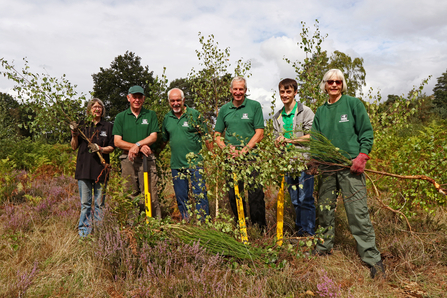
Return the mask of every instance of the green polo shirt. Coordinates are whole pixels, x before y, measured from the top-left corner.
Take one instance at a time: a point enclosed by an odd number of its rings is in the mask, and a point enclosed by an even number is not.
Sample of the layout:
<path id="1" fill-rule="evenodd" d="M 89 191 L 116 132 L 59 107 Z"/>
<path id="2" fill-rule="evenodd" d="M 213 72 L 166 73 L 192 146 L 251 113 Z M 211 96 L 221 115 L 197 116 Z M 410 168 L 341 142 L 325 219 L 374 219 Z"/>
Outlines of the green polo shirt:
<path id="1" fill-rule="evenodd" d="M 284 107 L 283 108 L 281 114 L 282 119 L 283 121 L 284 137 L 290 140 L 293 136 L 293 122 L 298 104 L 297 101 L 292 110 L 289 114 L 287 114 Z M 294 145 L 290 143 L 287 143 L 287 148 L 292 148 Z"/>
<path id="2" fill-rule="evenodd" d="M 337 102 L 330 104 L 327 102 L 318 108 L 312 126 L 312 130 L 322 134 L 331 141 L 334 146 L 340 148 L 344 156 L 350 159 L 357 157 L 359 153 L 370 154 L 373 144 L 373 129 L 364 104 L 358 99 L 347 95 L 343 95 Z"/>
<path id="3" fill-rule="evenodd" d="M 144 139 L 154 132 L 159 132 L 158 123 L 157 117 L 154 111 L 143 108 L 142 109 L 137 117 L 133 114 L 130 108 L 116 115 L 112 134 L 122 136 L 123 140 L 130 143 L 135 143 Z"/>
<path id="4" fill-rule="evenodd" d="M 170 142 L 171 152 L 171 169 L 182 169 L 189 168 L 196 165 L 203 160 L 202 156 L 200 155 L 192 161 L 192 164 L 188 163 L 186 156 L 187 154 L 192 152 L 197 155 L 202 148 L 202 136 L 207 133 L 207 129 L 202 117 L 197 110 L 187 107 L 185 111 L 179 119 L 175 115 L 172 110 L 165 115 L 162 127 L 162 138 L 164 142 Z"/>
<path id="5" fill-rule="evenodd" d="M 262 110 L 260 103 L 251 99 L 245 98 L 245 99 L 241 106 L 235 107 L 232 101 L 222 106 L 219 112 L 216 122 L 215 131 L 221 133 L 225 130 L 225 142 L 234 146 L 245 146 L 255 134 L 255 129 L 264 129 L 264 122 Z"/>
<path id="6" fill-rule="evenodd" d="M 284 107 L 283 108 L 281 114 L 283 122 L 283 128 L 285 132 L 284 135 L 285 138 L 290 139 L 293 137 L 293 122 L 296 111 L 298 105 L 297 101 L 295 105 L 295 106 L 289 114 L 287 114 Z"/>

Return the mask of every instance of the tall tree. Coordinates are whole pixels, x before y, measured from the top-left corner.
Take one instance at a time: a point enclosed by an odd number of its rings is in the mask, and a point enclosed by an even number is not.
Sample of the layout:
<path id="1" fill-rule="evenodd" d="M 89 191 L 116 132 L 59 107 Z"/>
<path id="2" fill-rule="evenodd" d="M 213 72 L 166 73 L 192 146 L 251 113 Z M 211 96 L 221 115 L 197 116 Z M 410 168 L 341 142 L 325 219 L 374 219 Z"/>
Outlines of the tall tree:
<path id="1" fill-rule="evenodd" d="M 296 61 L 292 62 L 289 58 L 283 58 L 287 63 L 292 64 L 297 76 L 296 78 L 299 84 L 299 88 L 298 92 L 301 102 L 310 107 L 315 112 L 318 107 L 327 99 L 319 90 L 319 84 L 322 78 L 324 71 L 327 67 L 328 60 L 326 51 L 323 51 L 321 45 L 327 36 L 328 35 L 322 35 L 319 29 L 318 20 L 316 20 L 315 26 L 315 30 L 312 35 L 305 22 L 301 22 L 302 26 L 301 39 L 297 44 L 304 52 L 306 56 L 303 61 Z"/>
<path id="2" fill-rule="evenodd" d="M 230 50 L 228 47 L 224 49 L 219 48 L 219 44 L 214 39 L 214 35 L 209 35 L 207 40 L 199 31 L 199 41 L 201 45 L 201 50 L 196 50 L 196 54 L 200 62 L 201 70 L 197 71 L 192 69 L 188 77 L 190 81 L 192 94 L 194 95 L 194 101 L 196 109 L 200 111 L 210 123 L 214 123 L 214 120 L 217 116 L 220 107 L 231 100 L 231 96 L 229 88 L 230 83 L 233 76 L 230 73 Z M 239 59 L 234 69 L 234 76 L 246 76 L 246 78 L 250 76 L 249 71 L 251 67 L 251 62 L 243 62 L 242 59 Z"/>
<path id="3" fill-rule="evenodd" d="M 316 20 L 314 33 L 312 33 L 304 21 L 302 24 L 301 41 L 298 42 L 298 46 L 304 51 L 306 56 L 303 61 L 297 61 L 293 62 L 285 57 L 285 61 L 291 64 L 295 69 L 299 86 L 298 93 L 301 101 L 314 110 L 326 100 L 326 96 L 320 92 L 319 85 L 324 75 L 329 69 L 336 68 L 340 69 L 344 73 L 347 84 L 347 95 L 355 96 L 357 92 L 361 92 L 361 89 L 365 84 L 366 71 L 363 67 L 363 58 L 352 58 L 348 55 L 340 51 L 336 51 L 328 58 L 327 51 L 323 51 L 321 46 L 327 36 L 320 32 L 318 19 Z"/>
<path id="4" fill-rule="evenodd" d="M 357 57 L 353 59 L 348 55 L 342 52 L 335 50 L 331 56 L 327 69 L 340 69 L 343 73 L 347 82 L 347 94 L 352 96 L 356 96 L 356 93 L 362 91 L 362 86 L 366 86 L 365 77 L 366 79 L 366 72 L 363 66 L 364 59 Z"/>
<path id="5" fill-rule="evenodd" d="M 433 103 L 437 112 L 441 117 L 441 118 L 446 119 L 447 117 L 447 71 L 437 78 L 437 83 L 433 89 L 434 95 Z"/>
<path id="6" fill-rule="evenodd" d="M 104 102 L 109 117 L 113 120 L 118 113 L 128 108 L 129 104 L 126 98 L 128 90 L 132 85 L 141 85 L 145 90 L 145 95 L 151 103 L 155 98 L 149 92 L 149 86 L 154 83 L 153 71 L 149 71 L 149 66 L 141 66 L 141 58 L 132 52 L 127 51 L 124 55 L 118 55 L 107 69 L 101 67 L 99 72 L 92 75 L 94 83 L 93 92 L 94 96 L 100 99 Z"/>

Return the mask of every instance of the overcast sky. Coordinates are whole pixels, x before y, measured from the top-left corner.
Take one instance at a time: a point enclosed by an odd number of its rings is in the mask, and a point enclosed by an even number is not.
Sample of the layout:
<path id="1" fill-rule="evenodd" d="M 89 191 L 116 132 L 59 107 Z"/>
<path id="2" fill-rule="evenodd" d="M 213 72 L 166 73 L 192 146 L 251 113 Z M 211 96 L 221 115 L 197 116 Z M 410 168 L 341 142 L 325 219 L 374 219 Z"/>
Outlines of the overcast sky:
<path id="1" fill-rule="evenodd" d="M 433 76 L 424 91 L 430 95 L 438 77 L 447 70 L 447 1 L 435 0 L 400 0 L 328 1 L 324 0 L 266 1 L 215 1 L 187 0 L 177 1 L 129 0 L 125 1 L 69 0 L 0 0 L 0 56 L 20 67 L 22 63 L 22 58 L 26 57 L 33 72 L 45 72 L 55 77 L 65 74 L 72 83 L 77 84 L 79 92 L 88 93 L 94 88 L 91 74 L 99 72 L 100 67 L 108 68 L 115 57 L 129 50 L 141 57 L 143 65 L 148 65 L 155 75 L 161 75 L 164 66 L 169 80 L 187 76 L 193 66 L 197 69 L 199 64 L 195 50 L 200 48 L 198 31 L 205 36 L 213 33 L 221 48 L 230 47 L 232 65 L 240 58 L 252 61 L 252 77 L 247 80 L 251 98 L 260 101 L 265 111 L 269 109 L 271 98 L 279 80 L 286 77 L 295 77 L 294 69 L 283 60 L 284 56 L 294 60 L 303 60 L 304 54 L 297 44 L 301 31 L 301 20 L 313 29 L 315 18 L 319 20 L 321 33 L 329 34 L 322 47 L 330 53 L 337 49 L 354 57 L 363 57 L 368 87 L 380 90 L 384 99 L 389 94 L 405 94 L 429 75 Z M 0 91 L 10 93 L 14 83 L 0 76 Z"/>

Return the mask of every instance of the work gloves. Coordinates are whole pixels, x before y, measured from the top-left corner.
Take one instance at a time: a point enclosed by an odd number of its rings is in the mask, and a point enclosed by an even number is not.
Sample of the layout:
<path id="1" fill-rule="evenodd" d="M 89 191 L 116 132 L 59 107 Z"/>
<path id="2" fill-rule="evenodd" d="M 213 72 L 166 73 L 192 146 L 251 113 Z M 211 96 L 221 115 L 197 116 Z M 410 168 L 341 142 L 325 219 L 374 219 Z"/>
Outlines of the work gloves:
<path id="1" fill-rule="evenodd" d="M 95 143 L 90 143 L 88 146 L 88 147 L 92 153 L 94 153 L 100 151 L 100 146 Z"/>
<path id="2" fill-rule="evenodd" d="M 69 124 L 69 126 L 72 131 L 76 131 L 77 127 L 78 129 L 78 125 L 75 121 L 71 121 Z"/>
<path id="3" fill-rule="evenodd" d="M 314 175 L 312 176 L 318 175 L 318 168 L 320 163 L 319 162 L 315 160 L 312 160 L 308 162 L 306 166 L 307 166 L 307 171 L 305 172 L 309 175 Z"/>
<path id="4" fill-rule="evenodd" d="M 359 175 L 363 173 L 365 169 L 366 163 L 370 158 L 367 154 L 363 153 L 359 153 L 359 154 L 356 158 L 352 160 L 352 165 L 350 169 L 351 173 L 353 173 Z"/>
<path id="5" fill-rule="evenodd" d="M 78 125 L 75 121 L 71 121 L 69 124 L 70 129 L 72 134 L 72 136 L 76 136 L 80 133 L 77 131 Z"/>

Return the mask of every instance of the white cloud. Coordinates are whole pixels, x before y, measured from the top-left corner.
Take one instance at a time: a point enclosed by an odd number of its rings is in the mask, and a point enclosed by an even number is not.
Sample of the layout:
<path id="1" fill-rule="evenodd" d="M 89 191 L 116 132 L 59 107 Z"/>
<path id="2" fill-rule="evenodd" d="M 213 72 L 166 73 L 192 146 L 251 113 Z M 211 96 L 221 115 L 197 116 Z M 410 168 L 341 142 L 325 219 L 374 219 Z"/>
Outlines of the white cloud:
<path id="1" fill-rule="evenodd" d="M 124 54 L 127 50 L 135 52 L 156 75 L 161 75 L 163 67 L 167 66 L 167 75 L 170 80 L 186 76 L 193 66 L 197 68 L 199 63 L 194 51 L 200 47 L 198 40 L 199 30 L 205 36 L 213 33 L 221 48 L 231 47 L 231 62 L 241 58 L 252 61 L 252 76 L 248 80 L 252 95 L 264 105 L 269 101 L 281 78 L 295 76 L 294 69 L 283 60 L 284 56 L 293 60 L 302 60 L 304 55 L 297 45 L 302 27 L 301 21 L 305 21 L 312 32 L 315 19 L 319 19 L 321 33 L 329 35 L 322 47 L 329 52 L 339 50 L 350 55 L 364 58 L 368 86 L 382 90 L 383 96 L 406 93 L 430 74 L 434 76 L 425 91 L 431 95 L 436 79 L 447 69 L 447 25 L 444 20 L 447 12 L 447 2 L 432 0 L 410 2 L 401 0 L 324 1 L 236 1 L 214 2 L 198 0 L 172 1 L 159 2 L 155 1 L 69 1 L 49 0 L 45 1 L 15 0 L 0 4 L 0 56 L 9 61 L 13 60 L 20 66 L 22 57 L 27 57 L 33 72 L 47 72 L 56 77 L 64 74 L 85 93 L 93 89 L 91 74 L 98 72 L 100 67 L 107 68 L 116 56 Z M 14 83 L 0 76 L 0 90 L 10 90 Z"/>

